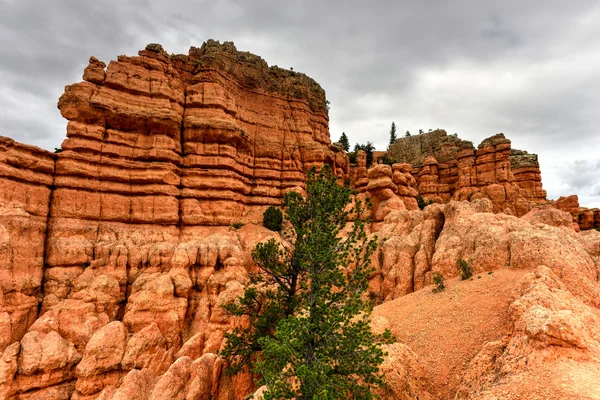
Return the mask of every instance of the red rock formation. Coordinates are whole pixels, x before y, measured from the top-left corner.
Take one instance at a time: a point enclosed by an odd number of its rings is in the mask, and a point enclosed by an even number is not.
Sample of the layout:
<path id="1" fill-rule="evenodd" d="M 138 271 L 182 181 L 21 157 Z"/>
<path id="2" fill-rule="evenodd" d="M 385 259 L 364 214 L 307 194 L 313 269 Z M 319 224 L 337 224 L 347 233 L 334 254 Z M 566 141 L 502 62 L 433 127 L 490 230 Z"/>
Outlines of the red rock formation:
<path id="1" fill-rule="evenodd" d="M 571 214 L 573 223 L 573 228 L 576 230 L 587 230 L 596 228 L 600 230 L 600 209 L 595 208 L 593 209 L 589 209 L 584 207 L 580 207 L 577 194 L 565 197 L 561 197 L 555 201 L 552 205 L 560 210 L 565 211 Z"/>
<path id="2" fill-rule="evenodd" d="M 54 165 L 53 155 L 36 147 L 24 145 L 0 136 L 0 290 L 0 352 L 11 343 L 21 339 L 38 314 L 38 302 L 41 297 L 48 212 L 53 181 Z"/>
<path id="3" fill-rule="evenodd" d="M 4 138 L 0 139 L 0 231 L 2 258 L 0 310 L 0 351 L 7 350 L 0 392 L 6 397 L 69 398 L 96 398 L 104 389 L 113 387 L 136 368 L 149 368 L 150 385 L 167 372 L 177 357 L 218 352 L 231 320 L 220 307 L 242 292 L 250 262 L 249 249 L 274 233 L 249 226 L 237 232 L 227 228 L 233 222 L 259 222 L 267 204 L 279 204 L 285 191 L 303 187 L 307 169 L 328 162 L 342 179 L 348 177 L 347 156 L 330 144 L 324 92 L 315 82 L 303 74 L 270 67 L 258 56 L 237 51 L 233 44 L 210 41 L 186 55 L 167 55 L 159 45 L 150 45 L 136 57 L 121 56 L 107 66 L 93 57 L 84 73 L 84 82 L 66 87 L 57 106 L 68 120 L 67 137 L 57 155 Z M 36 364 L 21 355 L 38 352 L 41 345 L 49 353 Z M 237 399 L 252 386 L 231 385 Z M 140 382 L 141 374 L 132 376 L 132 382 Z"/>
<path id="4" fill-rule="evenodd" d="M 515 183 L 519 186 L 521 195 L 527 199 L 529 199 L 537 203 L 541 203 L 545 202 L 547 193 L 542 188 L 542 181 L 537 154 L 529 154 L 525 151 L 511 149 L 510 163 Z"/>
<path id="5" fill-rule="evenodd" d="M 395 164 L 392 166 L 393 172 L 392 180 L 397 187 L 397 194 L 403 201 L 408 210 L 414 210 L 418 209 L 418 206 L 416 198 L 418 196 L 418 192 L 416 189 L 416 180 L 412 174 L 412 165 L 405 163 L 403 164 Z"/>
<path id="6" fill-rule="evenodd" d="M 373 201 L 371 233 L 381 243 L 372 261 L 375 268 L 369 282 L 370 295 L 383 302 L 426 288 L 434 271 L 449 279 L 457 275 L 456 259 L 471 259 L 477 273 L 508 267 L 540 270 L 530 287 L 559 279 L 568 309 L 588 320 L 600 305 L 600 233 L 593 231 L 574 233 L 569 224 L 590 227 L 600 219 L 594 210 L 581 210 L 576 199 L 560 199 L 554 205 L 570 214 L 550 208 L 535 208 L 522 219 L 490 212 L 505 211 L 520 215 L 545 198 L 536 167 L 529 158 L 514 162 L 509 143 L 501 134 L 483 142 L 476 151 L 458 139 L 440 133 L 417 140 L 433 155 L 415 168 L 412 163 L 375 166 L 367 171 L 365 152 L 358 152 L 359 166 L 350 175 L 345 154 L 329 143 L 324 93 L 316 83 L 304 75 L 271 67 L 255 55 L 238 52 L 233 46 L 210 41 L 186 55 L 167 55 L 159 45 L 150 45 L 136 57 L 123 56 L 107 65 L 91 57 L 82 82 L 66 88 L 58 106 L 69 122 L 62 153 L 54 154 L 0 137 L 0 398 L 15 399 L 240 399 L 256 390 L 248 373 L 233 378 L 224 374 L 225 362 L 216 355 L 233 322 L 221 307 L 241 294 L 253 264 L 250 253 L 258 242 L 281 236 L 256 225 L 266 204 L 279 204 L 284 191 L 303 189 L 306 169 L 329 163 L 340 178 L 351 178 L 360 195 Z M 574 328 L 558 332 L 569 321 L 553 309 L 538 315 L 536 306 L 555 303 L 550 295 L 511 310 L 516 354 L 530 351 L 525 342 L 581 348 L 598 339 L 595 321 L 592 334 Z M 408 347 L 394 343 L 383 367 L 390 384 L 388 398 L 430 398 L 425 371 Z M 465 395 L 489 390 L 475 366 L 465 380 Z M 417 209 L 417 187 L 428 197 L 450 202 Z M 509 356 L 496 362 L 500 369 L 513 365 Z M 247 223 L 241 229 L 227 226 L 233 222 Z M 473 201 L 469 204 L 450 200 L 465 197 Z M 539 326 L 551 327 L 552 333 L 541 332 Z M 521 299 L 531 290 L 524 286 Z"/>
<path id="7" fill-rule="evenodd" d="M 413 174 L 417 177 L 419 194 L 428 199 L 447 203 L 450 199 L 461 200 L 473 200 L 484 197 L 492 200 L 493 212 L 505 212 L 519 216 L 526 214 L 533 206 L 545 203 L 546 192 L 542 188 L 537 155 L 517 150 L 511 150 L 510 141 L 500 134 L 491 137 L 483 141 L 475 151 L 471 142 L 464 141 L 453 135 L 448 136 L 442 129 L 398 140 L 389 148 L 388 155 L 394 159 L 411 163 L 414 167 Z"/>

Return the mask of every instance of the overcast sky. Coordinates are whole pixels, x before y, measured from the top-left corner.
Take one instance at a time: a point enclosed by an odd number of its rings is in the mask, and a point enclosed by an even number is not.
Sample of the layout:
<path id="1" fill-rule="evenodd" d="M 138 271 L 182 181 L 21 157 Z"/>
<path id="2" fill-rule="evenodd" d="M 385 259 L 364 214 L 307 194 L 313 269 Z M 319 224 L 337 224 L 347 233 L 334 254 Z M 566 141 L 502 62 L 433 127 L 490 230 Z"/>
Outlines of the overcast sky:
<path id="1" fill-rule="evenodd" d="M 121 54 L 134 55 L 148 43 L 159 42 L 169 53 L 184 53 L 208 39 L 234 42 L 237 48 L 260 55 L 270 64 L 305 72 L 323 86 L 330 103 L 330 133 L 334 142 L 344 130 L 352 143 L 372 140 L 378 149 L 386 148 L 391 121 L 396 123 L 399 133 L 442 128 L 476 144 L 496 133 L 504 132 L 516 148 L 539 154 L 544 186 L 550 198 L 577 193 L 582 205 L 600 207 L 600 1 L 514 0 L 315 1 L 205 0 L 188 1 L 168 0 L 91 1 L 71 0 L 0 0 L 0 134 L 48 149 L 59 147 L 66 133 L 66 123 L 55 106 L 64 86 L 79 81 L 91 54 L 107 63 Z"/>

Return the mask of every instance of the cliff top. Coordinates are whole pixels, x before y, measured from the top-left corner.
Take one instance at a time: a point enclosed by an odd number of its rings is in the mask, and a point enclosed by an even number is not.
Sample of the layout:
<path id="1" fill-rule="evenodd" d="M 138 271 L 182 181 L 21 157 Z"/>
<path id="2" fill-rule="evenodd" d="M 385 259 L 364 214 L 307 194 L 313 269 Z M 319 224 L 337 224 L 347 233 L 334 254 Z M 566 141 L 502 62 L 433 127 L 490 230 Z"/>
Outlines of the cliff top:
<path id="1" fill-rule="evenodd" d="M 403 162 L 410 163 L 417 166 L 422 165 L 425 159 L 429 156 L 433 155 L 438 162 L 444 163 L 456 158 L 457 153 L 463 149 L 474 149 L 473 142 L 463 140 L 454 135 L 448 135 L 446 131 L 441 129 L 437 129 L 433 131 L 407 137 L 399 138 L 394 144 L 390 145 L 388 153 L 391 157 L 399 162 Z"/>
<path id="2" fill-rule="evenodd" d="M 221 45 L 219 41 L 209 39 L 199 47 L 192 46 L 187 55 L 181 54 L 168 54 L 160 44 L 153 43 L 146 46 L 139 54 L 149 56 L 153 53 L 158 57 L 168 60 L 178 67 L 194 74 L 201 71 L 212 70 L 217 70 L 233 76 L 238 83 L 249 89 L 266 91 L 289 97 L 307 101 L 311 109 L 315 111 L 321 111 L 327 113 L 328 109 L 325 91 L 316 81 L 303 73 L 281 68 L 276 65 L 271 66 L 261 57 L 252 53 L 237 50 L 233 42 L 224 41 Z"/>
<path id="3" fill-rule="evenodd" d="M 399 162 L 407 162 L 417 166 L 422 166 L 428 156 L 433 156 L 438 163 L 445 163 L 457 158 L 458 152 L 464 149 L 476 150 L 472 142 L 460 139 L 456 134 L 452 135 L 448 135 L 445 130 L 438 129 L 433 131 L 407 137 L 399 138 L 394 144 L 389 147 L 388 153 L 391 157 Z M 511 149 L 510 158 L 512 168 L 532 167 L 539 168 L 538 156 L 521 150 Z M 510 144 L 511 142 L 503 133 L 499 133 L 483 140 L 477 147 L 477 149 L 504 144 Z"/>

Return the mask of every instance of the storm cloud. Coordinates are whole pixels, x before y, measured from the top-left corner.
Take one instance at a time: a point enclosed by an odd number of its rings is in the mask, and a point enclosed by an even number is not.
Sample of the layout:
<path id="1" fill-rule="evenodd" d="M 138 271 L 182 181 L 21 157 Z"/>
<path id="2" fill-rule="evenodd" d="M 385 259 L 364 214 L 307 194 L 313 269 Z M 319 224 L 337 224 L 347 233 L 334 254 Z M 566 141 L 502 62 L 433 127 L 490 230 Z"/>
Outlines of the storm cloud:
<path id="1" fill-rule="evenodd" d="M 344 130 L 352 143 L 373 141 L 378 149 L 386 148 L 390 123 L 394 120 L 400 132 L 442 128 L 476 144 L 491 135 L 502 131 L 513 141 L 513 147 L 539 154 L 544 185 L 551 198 L 579 192 L 581 205 L 600 207 L 600 24 L 600 4 L 596 1 L 514 1 L 471 0 L 375 1 L 311 1 L 208 0 L 188 1 L 132 0 L 128 1 L 0 0 L 0 134 L 49 149 L 60 146 L 65 134 L 65 123 L 55 106 L 66 85 L 79 81 L 91 54 L 106 62 L 122 54 L 135 54 L 148 43 L 159 42 L 170 53 L 182 53 L 208 39 L 234 41 L 238 49 L 259 54 L 269 63 L 307 73 L 323 86 L 330 102 L 330 133 L 335 141 Z"/>

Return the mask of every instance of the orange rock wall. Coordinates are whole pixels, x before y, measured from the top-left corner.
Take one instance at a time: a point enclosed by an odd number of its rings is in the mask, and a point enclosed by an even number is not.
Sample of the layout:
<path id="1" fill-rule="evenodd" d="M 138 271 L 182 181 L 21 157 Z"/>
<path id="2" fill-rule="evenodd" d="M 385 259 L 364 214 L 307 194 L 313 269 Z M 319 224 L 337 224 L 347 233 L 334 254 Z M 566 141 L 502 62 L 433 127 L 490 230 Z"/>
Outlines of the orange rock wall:
<path id="1" fill-rule="evenodd" d="M 35 147 L 21 144 L 7 138 L 0 137 L 0 222 L 0 286 L 1 290 L 0 301 L 0 349 L 4 349 L 10 343 L 20 339 L 28 328 L 36 319 L 38 312 L 38 300 L 41 296 L 41 288 L 43 277 L 47 220 L 53 182 L 54 158 L 52 154 Z"/>
<path id="2" fill-rule="evenodd" d="M 580 207 L 577 195 L 570 195 L 572 196 L 561 197 L 555 201 L 552 205 L 559 210 L 565 211 L 571 214 L 573 226 L 576 230 L 581 230 L 600 229 L 600 209 L 596 208 L 591 209 L 583 207 Z"/>
<path id="3" fill-rule="evenodd" d="M 80 83 L 67 86 L 57 105 L 69 124 L 61 152 L 56 154 L 0 137 L 0 351 L 5 351 L 0 367 L 0 398 L 95 398 L 128 376 L 152 387 L 178 357 L 217 353 L 231 320 L 220 307 L 240 294 L 252 264 L 249 253 L 257 242 L 274 235 L 266 229 L 250 225 L 239 230 L 228 227 L 233 223 L 260 223 L 265 206 L 280 203 L 285 190 L 303 189 L 306 170 L 329 163 L 340 178 L 348 177 L 347 155 L 330 144 L 324 91 L 306 75 L 269 66 L 258 56 L 237 51 L 232 44 L 209 41 L 200 48 L 191 48 L 189 55 L 168 55 L 159 45 L 150 45 L 134 57 L 121 56 L 107 65 L 92 57 Z M 223 383 L 214 382 L 212 391 L 241 398 L 253 388 L 247 376 L 237 383 L 224 376 Z M 222 373 L 222 360 L 211 359 L 211 366 Z M 128 374 L 140 368 L 148 369 L 146 376 Z"/>

